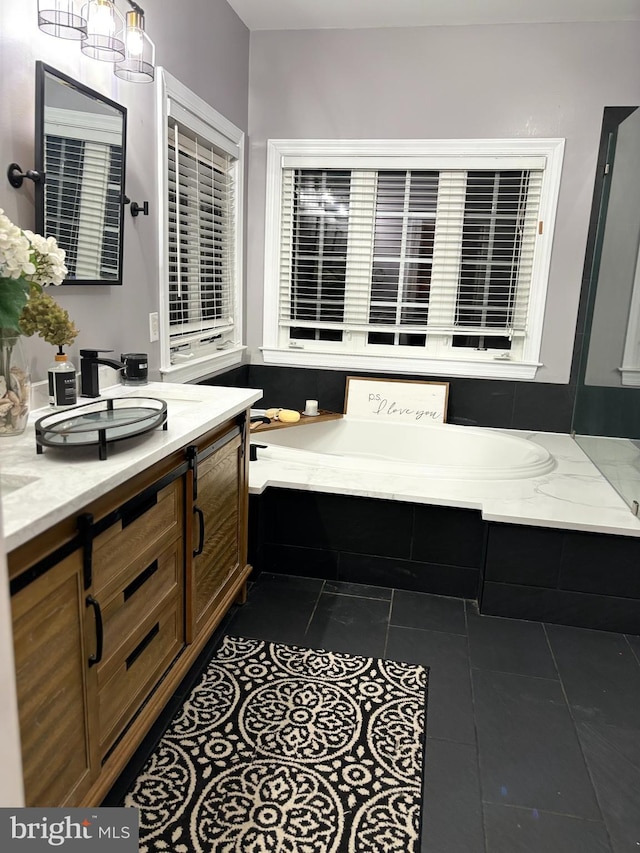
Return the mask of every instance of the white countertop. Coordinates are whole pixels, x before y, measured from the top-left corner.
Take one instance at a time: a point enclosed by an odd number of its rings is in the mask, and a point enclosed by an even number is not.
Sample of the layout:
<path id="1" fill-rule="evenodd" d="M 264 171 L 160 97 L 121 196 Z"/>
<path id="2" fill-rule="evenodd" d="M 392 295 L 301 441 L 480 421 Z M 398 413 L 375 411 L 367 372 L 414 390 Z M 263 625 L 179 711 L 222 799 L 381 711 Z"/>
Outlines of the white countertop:
<path id="1" fill-rule="evenodd" d="M 150 383 L 137 387 L 117 385 L 104 389 L 100 399 L 127 396 L 158 398 L 167 401 L 167 431 L 160 428 L 140 436 L 109 444 L 107 460 L 99 460 L 97 446 L 66 450 L 45 447 L 43 454 L 37 455 L 34 424 L 38 418 L 56 410 L 49 407 L 31 412 L 26 432 L 20 437 L 0 438 L 0 483 L 5 549 L 9 552 L 69 516 L 80 511 L 88 504 L 224 421 L 248 408 L 262 396 L 262 391 L 257 389 L 159 383 Z M 79 398 L 80 405 L 91 401 Z"/>
<path id="2" fill-rule="evenodd" d="M 250 493 L 259 494 L 268 486 L 477 509 L 481 511 L 483 519 L 490 521 L 640 537 L 640 522 L 617 492 L 602 475 L 574 440 L 568 434 L 540 433 L 512 430 L 494 430 L 528 439 L 548 449 L 556 460 L 556 468 L 548 474 L 536 478 L 492 481 L 431 479 L 357 471 L 340 471 L 320 466 L 315 467 L 282 460 L 258 460 L 250 463 Z M 258 433 L 251 439 L 257 443 L 269 433 Z"/>

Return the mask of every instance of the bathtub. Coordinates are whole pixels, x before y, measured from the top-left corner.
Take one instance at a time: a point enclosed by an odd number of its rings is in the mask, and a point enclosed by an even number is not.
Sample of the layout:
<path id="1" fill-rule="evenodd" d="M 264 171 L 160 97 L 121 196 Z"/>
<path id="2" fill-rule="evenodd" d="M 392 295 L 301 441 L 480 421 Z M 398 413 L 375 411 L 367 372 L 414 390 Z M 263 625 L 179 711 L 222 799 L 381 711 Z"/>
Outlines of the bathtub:
<path id="1" fill-rule="evenodd" d="M 449 480 L 509 480 L 539 477 L 554 469 L 555 461 L 548 450 L 527 439 L 492 430 L 445 424 L 395 424 L 347 416 L 338 420 L 307 424 L 303 426 L 254 433 L 251 438 L 256 458 L 345 471 L 365 471 Z"/>

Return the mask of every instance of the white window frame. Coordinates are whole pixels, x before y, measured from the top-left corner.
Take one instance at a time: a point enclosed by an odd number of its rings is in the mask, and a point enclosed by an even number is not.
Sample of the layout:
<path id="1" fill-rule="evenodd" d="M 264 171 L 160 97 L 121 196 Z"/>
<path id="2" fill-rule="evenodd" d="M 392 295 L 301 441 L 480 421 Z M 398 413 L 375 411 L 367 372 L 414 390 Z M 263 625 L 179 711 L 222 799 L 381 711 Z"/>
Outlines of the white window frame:
<path id="1" fill-rule="evenodd" d="M 243 322 L 243 250 L 245 134 L 221 114 L 162 68 L 158 68 L 156 75 L 157 154 L 159 167 L 157 202 L 159 213 L 159 320 L 160 372 L 163 382 L 193 382 L 209 377 L 240 364 L 245 353 Z M 205 127 L 202 135 L 213 129 L 209 137 L 218 147 L 237 158 L 235 166 L 236 207 L 235 234 L 235 292 L 234 343 L 217 352 L 210 352 L 200 357 L 190 354 L 183 362 L 171 363 L 171 343 L 169 317 L 168 216 L 168 126 L 170 114 L 179 111 L 182 123 L 194 130 Z"/>
<path id="2" fill-rule="evenodd" d="M 264 317 L 262 354 L 266 364 L 372 371 L 504 379 L 532 380 L 539 368 L 545 306 L 565 141 L 559 138 L 543 139 L 521 139 L 441 140 L 302 140 L 282 139 L 268 140 L 266 185 Z M 473 357 L 417 357 L 413 347 L 411 353 L 375 355 L 349 351 L 348 344 L 327 344 L 312 349 L 297 345 L 282 347 L 279 336 L 279 302 L 281 207 L 283 168 L 402 169 L 470 169 L 479 159 L 486 168 L 504 168 L 503 158 L 533 158 L 545 158 L 539 217 L 541 232 L 536 241 L 530 300 L 528 329 L 522 357 L 516 360 L 507 352 L 476 353 Z"/>

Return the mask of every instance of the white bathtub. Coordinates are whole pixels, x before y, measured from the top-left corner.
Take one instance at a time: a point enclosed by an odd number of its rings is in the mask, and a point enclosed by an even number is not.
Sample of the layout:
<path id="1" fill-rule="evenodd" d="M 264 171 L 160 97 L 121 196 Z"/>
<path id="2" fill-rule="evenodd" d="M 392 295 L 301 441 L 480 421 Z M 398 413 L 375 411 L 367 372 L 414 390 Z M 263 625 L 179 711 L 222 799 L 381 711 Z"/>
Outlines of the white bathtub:
<path id="1" fill-rule="evenodd" d="M 408 475 L 438 479 L 471 480 L 495 480 L 532 478 L 546 474 L 556 466 L 553 457 L 544 447 L 526 439 L 492 430 L 445 424 L 393 424 L 347 416 L 339 420 L 255 433 L 251 437 L 252 445 L 265 445 L 257 448 L 257 459 L 279 460 L 307 466 L 329 468 L 347 471 L 361 471 Z"/>

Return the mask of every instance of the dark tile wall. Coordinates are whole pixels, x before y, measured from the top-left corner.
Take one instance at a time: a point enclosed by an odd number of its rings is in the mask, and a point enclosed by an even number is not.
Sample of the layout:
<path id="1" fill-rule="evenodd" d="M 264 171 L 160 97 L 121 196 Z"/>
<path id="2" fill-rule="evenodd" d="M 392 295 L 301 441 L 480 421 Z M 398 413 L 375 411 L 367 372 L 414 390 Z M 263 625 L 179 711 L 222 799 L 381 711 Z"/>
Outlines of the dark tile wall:
<path id="1" fill-rule="evenodd" d="M 263 495 L 250 497 L 249 558 L 255 570 L 391 588 L 478 600 L 481 614 L 636 634 L 640 634 L 640 540 L 636 538 L 483 522 L 478 511 L 284 489 L 267 489 Z"/>
<path id="2" fill-rule="evenodd" d="M 541 383 L 409 375 L 405 376 L 388 374 L 387 378 L 412 380 L 449 381 L 448 422 L 465 425 L 521 429 L 567 433 L 571 430 L 572 411 L 575 395 L 575 384 L 565 385 Z M 371 374 L 304 368 L 295 368 L 259 365 L 245 365 L 206 381 L 205 384 L 255 387 L 264 389 L 263 399 L 256 405 L 265 408 L 279 406 L 302 411 L 307 399 L 317 399 L 322 410 L 343 412 L 347 375 L 367 376 Z"/>
<path id="3" fill-rule="evenodd" d="M 526 619 L 636 634 L 640 632 L 640 540 L 635 538 L 507 525 L 489 524 L 481 608 L 483 614 Z"/>
<path id="4" fill-rule="evenodd" d="M 208 385 L 218 385 L 228 387 L 252 387 L 249 382 L 249 365 L 242 365 L 219 375 L 203 381 L 199 384 Z"/>
<path id="5" fill-rule="evenodd" d="M 484 554 L 484 527 L 479 512 L 321 493 L 268 488 L 264 494 L 250 498 L 250 535 L 249 558 L 255 570 L 286 573 L 337 581 L 361 583 L 468 598 L 476 598 Z"/>

